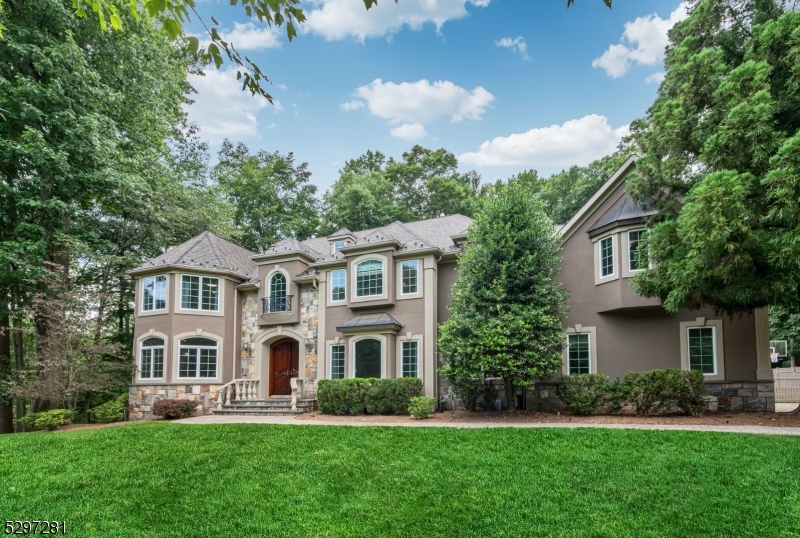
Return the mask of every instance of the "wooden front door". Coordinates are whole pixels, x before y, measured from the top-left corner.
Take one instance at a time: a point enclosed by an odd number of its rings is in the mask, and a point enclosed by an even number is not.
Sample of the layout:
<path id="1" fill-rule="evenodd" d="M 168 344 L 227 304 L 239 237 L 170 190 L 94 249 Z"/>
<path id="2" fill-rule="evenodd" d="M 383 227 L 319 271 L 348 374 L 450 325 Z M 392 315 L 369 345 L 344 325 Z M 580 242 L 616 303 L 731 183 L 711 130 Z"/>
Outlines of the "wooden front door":
<path id="1" fill-rule="evenodd" d="M 283 339 L 272 344 L 270 348 L 270 368 L 269 395 L 291 395 L 290 379 L 293 377 L 298 377 L 299 359 L 299 343 L 292 339 Z"/>

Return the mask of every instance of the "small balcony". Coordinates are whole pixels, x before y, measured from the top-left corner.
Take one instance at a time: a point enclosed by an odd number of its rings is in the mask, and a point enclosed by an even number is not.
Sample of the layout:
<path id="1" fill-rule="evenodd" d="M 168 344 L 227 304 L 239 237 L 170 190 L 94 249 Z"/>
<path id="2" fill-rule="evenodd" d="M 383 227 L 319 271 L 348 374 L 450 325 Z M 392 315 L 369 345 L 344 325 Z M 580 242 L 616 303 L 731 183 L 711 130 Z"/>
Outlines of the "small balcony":
<path id="1" fill-rule="evenodd" d="M 262 314 L 285 313 L 292 313 L 292 303 L 293 295 L 284 295 L 278 296 L 266 297 L 262 299 Z"/>

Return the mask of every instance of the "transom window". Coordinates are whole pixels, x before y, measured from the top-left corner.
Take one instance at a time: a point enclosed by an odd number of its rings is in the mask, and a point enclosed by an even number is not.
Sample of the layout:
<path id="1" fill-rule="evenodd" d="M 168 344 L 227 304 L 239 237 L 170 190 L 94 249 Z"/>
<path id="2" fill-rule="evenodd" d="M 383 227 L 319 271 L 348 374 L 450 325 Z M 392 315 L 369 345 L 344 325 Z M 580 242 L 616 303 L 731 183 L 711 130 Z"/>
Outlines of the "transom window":
<path id="1" fill-rule="evenodd" d="M 338 252 L 343 248 L 346 246 L 346 241 L 342 240 L 339 240 L 332 243 L 332 249 L 334 254 Z"/>
<path id="2" fill-rule="evenodd" d="M 716 375 L 716 356 L 714 327 L 695 327 L 688 329 L 689 361 L 690 370 L 698 370 L 705 374 Z"/>
<path id="3" fill-rule="evenodd" d="M 613 238 L 612 235 L 599 241 L 600 257 L 600 278 L 612 275 L 614 272 Z"/>
<path id="4" fill-rule="evenodd" d="M 156 379 L 164 377 L 163 370 L 164 360 L 164 339 L 157 337 L 149 337 L 141 342 L 140 349 L 140 354 L 139 375 L 140 379 Z"/>
<path id="5" fill-rule="evenodd" d="M 358 264 L 356 268 L 356 296 L 361 297 L 383 295 L 383 262 L 376 260 L 368 260 Z"/>
<path id="6" fill-rule="evenodd" d="M 142 310 L 145 311 L 162 310 L 166 308 L 166 289 L 167 279 L 166 275 L 161 275 L 143 278 L 142 291 L 143 289 Z"/>
<path id="7" fill-rule="evenodd" d="M 382 345 L 380 340 L 372 338 L 369 338 L 360 340 L 355 343 L 355 378 L 381 378 L 381 359 Z"/>
<path id="8" fill-rule="evenodd" d="M 331 345 L 331 379 L 341 379 L 345 377 L 345 348 L 344 344 Z"/>
<path id="9" fill-rule="evenodd" d="M 418 291 L 418 260 L 414 260 L 410 261 L 405 261 L 401 263 L 402 271 L 402 294 L 416 294 Z"/>
<path id="10" fill-rule="evenodd" d="M 568 372 L 570 375 L 577 374 L 586 374 L 590 373 L 590 333 L 568 334 Z"/>
<path id="11" fill-rule="evenodd" d="M 628 232 L 629 260 L 629 271 L 637 271 L 645 269 L 648 265 L 645 252 L 639 248 L 646 235 L 646 230 L 634 230 Z"/>
<path id="12" fill-rule="evenodd" d="M 270 297 L 285 297 L 287 290 L 287 283 L 285 275 L 281 273 L 276 273 L 271 277 L 270 282 Z"/>
<path id="13" fill-rule="evenodd" d="M 220 283 L 219 278 L 213 277 L 205 277 L 186 275 L 182 275 L 181 304 L 181 309 L 188 309 L 212 311 L 219 311 L 219 303 Z"/>
<path id="14" fill-rule="evenodd" d="M 419 377 L 419 369 L 418 365 L 419 351 L 419 341 L 403 341 L 401 344 L 402 377 Z"/>
<path id="15" fill-rule="evenodd" d="M 189 337 L 181 340 L 179 348 L 179 367 L 178 378 L 217 378 L 217 370 L 218 342 L 212 339 L 200 337 Z"/>
<path id="16" fill-rule="evenodd" d="M 331 270 L 331 301 L 344 301 L 346 298 L 346 269 Z"/>

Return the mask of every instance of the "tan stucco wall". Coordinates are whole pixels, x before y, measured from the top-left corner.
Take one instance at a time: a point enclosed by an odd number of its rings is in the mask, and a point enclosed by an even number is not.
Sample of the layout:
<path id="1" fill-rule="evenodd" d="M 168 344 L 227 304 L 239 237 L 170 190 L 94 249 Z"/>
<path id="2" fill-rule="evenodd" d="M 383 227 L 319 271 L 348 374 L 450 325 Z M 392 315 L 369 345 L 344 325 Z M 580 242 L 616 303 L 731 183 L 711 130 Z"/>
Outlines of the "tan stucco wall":
<path id="1" fill-rule="evenodd" d="M 450 293 L 452 286 L 458 278 L 457 263 L 440 264 L 438 267 L 438 289 L 437 312 L 437 320 L 440 325 L 450 317 L 449 307 L 452 302 Z"/>
<path id="2" fill-rule="evenodd" d="M 597 352 L 596 362 L 599 373 L 614 377 L 630 371 L 642 371 L 657 368 L 681 368 L 681 323 L 703 317 L 709 320 L 722 320 L 723 337 L 724 377 L 728 380 L 756 380 L 756 350 L 755 321 L 752 313 L 737 319 L 716 315 L 712 309 L 689 311 L 683 310 L 671 316 L 662 308 L 658 299 L 648 299 L 638 296 L 630 285 L 630 279 L 622 269 L 627 256 L 622 250 L 628 247 L 622 231 L 615 238 L 615 250 L 616 278 L 596 284 L 598 269 L 596 259 L 597 246 L 588 235 L 588 230 L 616 205 L 625 192 L 624 181 L 609 197 L 563 245 L 559 279 L 570 294 L 567 302 L 569 313 L 564 325 L 565 329 L 577 325 L 596 328 Z"/>

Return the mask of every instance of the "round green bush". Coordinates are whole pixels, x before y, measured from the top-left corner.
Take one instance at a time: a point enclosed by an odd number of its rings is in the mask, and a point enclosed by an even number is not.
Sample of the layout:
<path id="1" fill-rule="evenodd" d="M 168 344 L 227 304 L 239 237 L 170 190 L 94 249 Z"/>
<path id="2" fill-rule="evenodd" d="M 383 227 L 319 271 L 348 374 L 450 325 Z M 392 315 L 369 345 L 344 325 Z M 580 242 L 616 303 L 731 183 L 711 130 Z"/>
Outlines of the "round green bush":
<path id="1" fill-rule="evenodd" d="M 412 398 L 408 407 L 408 412 L 417 419 L 423 419 L 428 418 L 436 403 L 436 399 L 431 397 L 418 396 Z"/>
<path id="2" fill-rule="evenodd" d="M 90 414 L 93 422 L 98 423 L 110 423 L 122 421 L 124 420 L 125 405 L 118 400 L 115 399 L 95 407 L 90 410 Z"/>

